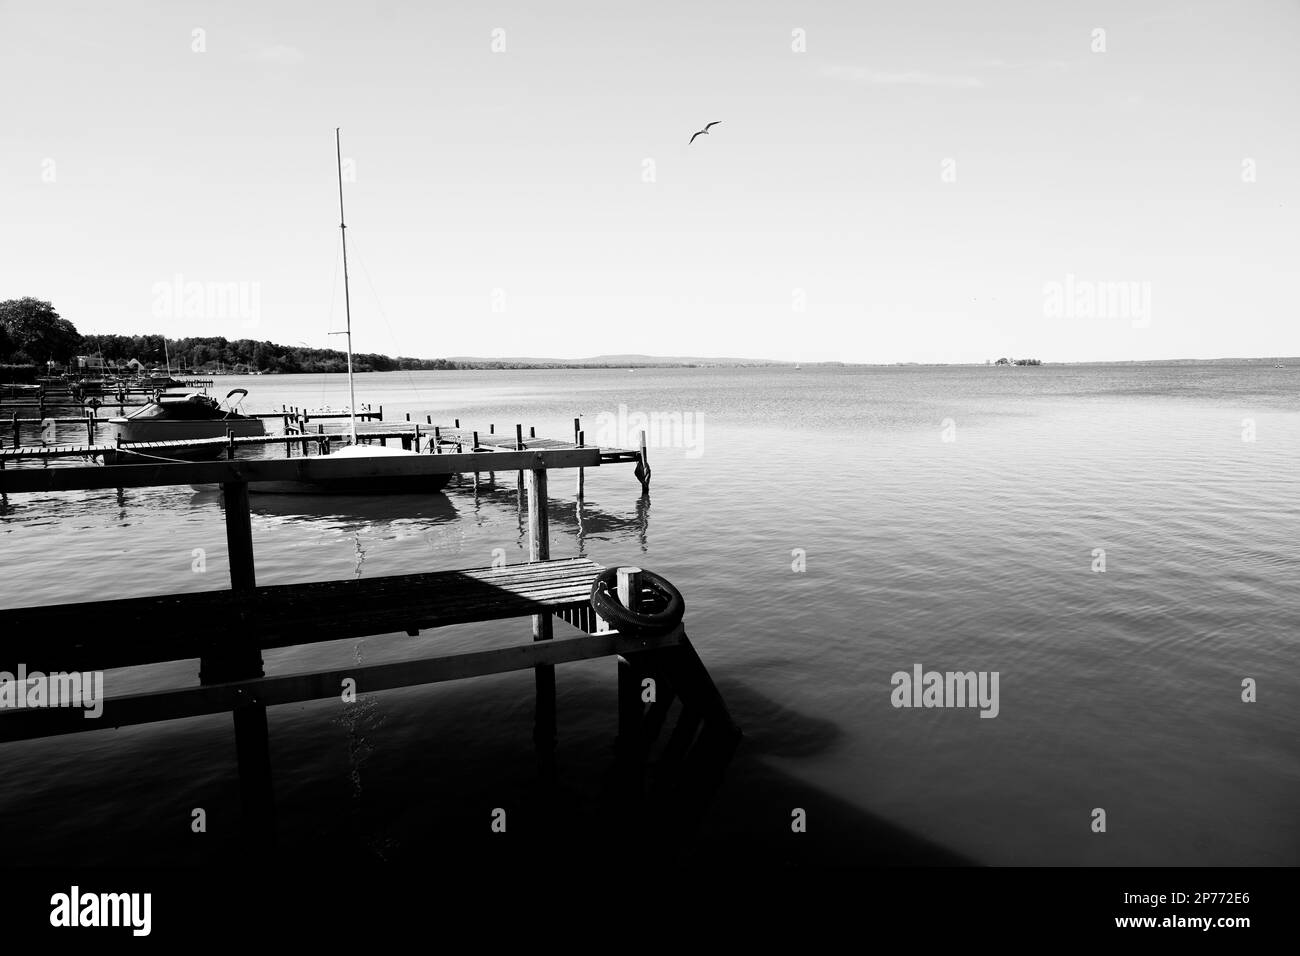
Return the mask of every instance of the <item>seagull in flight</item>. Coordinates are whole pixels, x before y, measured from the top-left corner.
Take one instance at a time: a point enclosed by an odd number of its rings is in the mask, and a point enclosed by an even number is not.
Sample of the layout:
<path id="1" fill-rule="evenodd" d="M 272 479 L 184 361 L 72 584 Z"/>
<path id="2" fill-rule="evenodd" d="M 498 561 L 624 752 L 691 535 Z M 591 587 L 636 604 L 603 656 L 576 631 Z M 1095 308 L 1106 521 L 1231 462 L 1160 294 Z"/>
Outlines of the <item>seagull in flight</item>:
<path id="1" fill-rule="evenodd" d="M 701 135 L 708 135 L 710 128 L 714 125 L 718 125 L 721 121 L 715 121 L 708 123 L 704 129 L 696 132 L 692 137 L 688 145 L 692 144 L 695 138 Z"/>

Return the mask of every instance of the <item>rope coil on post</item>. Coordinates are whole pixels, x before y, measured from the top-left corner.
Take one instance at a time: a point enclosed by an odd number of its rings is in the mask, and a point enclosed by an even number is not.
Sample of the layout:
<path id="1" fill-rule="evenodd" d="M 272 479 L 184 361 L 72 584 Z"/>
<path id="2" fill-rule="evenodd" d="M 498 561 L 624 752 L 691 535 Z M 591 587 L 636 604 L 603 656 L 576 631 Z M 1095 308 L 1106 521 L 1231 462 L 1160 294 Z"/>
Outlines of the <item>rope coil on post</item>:
<path id="1" fill-rule="evenodd" d="M 619 568 L 615 567 L 600 572 L 593 583 L 590 600 L 593 610 L 613 627 L 620 631 L 644 635 L 656 635 L 669 632 L 680 624 L 684 616 L 685 604 L 681 593 L 666 579 L 648 570 L 642 570 L 640 604 L 653 610 L 631 611 L 620 602 L 617 593 Z"/>

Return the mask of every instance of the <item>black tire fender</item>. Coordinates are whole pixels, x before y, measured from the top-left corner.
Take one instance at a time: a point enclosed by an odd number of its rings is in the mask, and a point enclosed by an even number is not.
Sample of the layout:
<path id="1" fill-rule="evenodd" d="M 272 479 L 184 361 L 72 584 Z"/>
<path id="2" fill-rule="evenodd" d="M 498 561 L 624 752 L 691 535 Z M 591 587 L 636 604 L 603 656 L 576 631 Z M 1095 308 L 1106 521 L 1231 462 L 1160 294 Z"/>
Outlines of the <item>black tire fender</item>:
<path id="1" fill-rule="evenodd" d="M 593 610 L 613 627 L 621 631 L 643 634 L 659 634 L 668 632 L 679 625 L 684 617 L 685 603 L 681 593 L 667 580 L 651 571 L 641 570 L 642 589 L 649 591 L 653 600 L 661 609 L 653 611 L 630 611 L 618 600 L 617 589 L 618 567 L 613 567 L 600 572 L 593 583 L 590 600 Z"/>

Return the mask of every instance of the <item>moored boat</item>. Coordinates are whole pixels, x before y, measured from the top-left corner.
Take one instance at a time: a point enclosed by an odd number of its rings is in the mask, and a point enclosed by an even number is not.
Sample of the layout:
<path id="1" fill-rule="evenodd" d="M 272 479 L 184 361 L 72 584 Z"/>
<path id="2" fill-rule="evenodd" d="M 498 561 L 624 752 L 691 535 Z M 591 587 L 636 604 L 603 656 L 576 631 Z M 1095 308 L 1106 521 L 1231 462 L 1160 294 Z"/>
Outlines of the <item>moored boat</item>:
<path id="1" fill-rule="evenodd" d="M 385 495 L 439 492 L 448 482 L 451 476 L 419 474 L 403 475 L 384 474 L 384 463 L 393 459 L 418 457 L 421 450 L 410 450 L 360 443 L 357 431 L 352 345 L 350 301 L 348 281 L 346 231 L 343 203 L 343 184 L 339 130 L 336 129 L 336 158 L 338 162 L 340 223 L 346 327 L 345 327 L 351 443 L 332 453 L 332 458 L 374 463 L 376 474 L 314 481 L 249 481 L 249 492 L 265 494 L 351 495 Z"/>
<path id="2" fill-rule="evenodd" d="M 382 475 L 362 476 L 312 481 L 258 481 L 249 483 L 250 492 L 262 494 L 352 495 L 383 495 L 426 494 L 440 492 L 450 480 L 451 475 Z M 383 446 L 359 444 L 346 446 L 328 457 L 334 460 L 375 461 L 377 471 L 381 469 L 382 463 L 393 458 L 415 457 L 417 452 Z"/>
<path id="3" fill-rule="evenodd" d="M 123 443 L 178 441 L 224 437 L 233 432 L 236 437 L 260 436 L 266 433 L 263 419 L 242 414 L 227 403 L 236 394 L 242 399 L 248 393 L 243 389 L 235 389 L 226 395 L 226 404 L 202 393 L 176 394 L 156 393 L 154 400 L 127 416 L 108 419 L 113 440 Z"/>

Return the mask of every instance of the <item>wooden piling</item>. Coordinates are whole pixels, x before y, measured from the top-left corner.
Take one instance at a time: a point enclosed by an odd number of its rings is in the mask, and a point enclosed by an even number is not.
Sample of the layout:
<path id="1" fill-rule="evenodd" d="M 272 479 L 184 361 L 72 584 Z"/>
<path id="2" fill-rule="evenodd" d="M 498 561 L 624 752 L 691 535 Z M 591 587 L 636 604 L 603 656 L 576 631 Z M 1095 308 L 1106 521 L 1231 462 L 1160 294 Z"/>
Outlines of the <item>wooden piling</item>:
<path id="1" fill-rule="evenodd" d="M 556 686 L 554 665 L 538 665 L 535 669 L 536 702 L 534 728 L 534 740 L 543 777 L 548 779 L 554 774 L 554 758 L 556 742 Z M 531 470 L 528 491 L 529 561 L 533 562 L 549 560 L 549 525 L 547 509 L 547 471 L 539 467 Z M 544 613 L 532 616 L 532 629 L 534 642 L 552 640 L 552 615 Z"/>
<path id="2" fill-rule="evenodd" d="M 233 710 L 237 760 L 246 839 L 252 845 L 261 846 L 274 839 L 274 804 L 266 707 L 252 698 Z M 256 586 L 248 487 L 246 482 L 224 482 L 221 487 L 225 507 L 227 541 L 232 591 L 254 591 Z M 210 684 L 264 677 L 264 670 L 260 649 L 247 644 L 201 659 L 200 684 Z M 235 643 L 239 644 L 240 622 L 232 620 L 231 635 Z"/>
<path id="3" fill-rule="evenodd" d="M 580 501 L 585 497 L 585 469 L 580 467 L 577 471 L 576 496 Z M 585 431 L 578 431 L 575 438 L 575 442 L 578 447 L 583 447 L 585 443 Z"/>
<path id="4" fill-rule="evenodd" d="M 640 746 L 642 731 L 643 705 L 641 698 L 641 669 L 627 656 L 619 655 L 617 659 L 618 675 L 618 705 L 619 727 L 616 751 L 623 773 L 623 781 L 630 795 L 639 796 L 643 785 L 643 763 L 641 759 Z M 617 574 L 617 594 L 620 603 L 631 612 L 640 609 L 642 569 L 636 567 L 619 567 Z"/>
<path id="5" fill-rule="evenodd" d="M 516 423 L 516 435 L 515 450 L 520 451 L 524 450 L 524 444 L 522 434 L 522 424 Z M 522 469 L 517 472 L 517 492 L 521 506 L 524 481 L 524 474 Z"/>
<path id="6" fill-rule="evenodd" d="M 647 494 L 649 490 L 651 471 L 648 461 L 647 450 L 647 438 L 646 433 L 643 429 L 640 433 L 640 455 L 638 463 L 634 471 L 634 475 L 642 485 L 643 494 Z"/>

